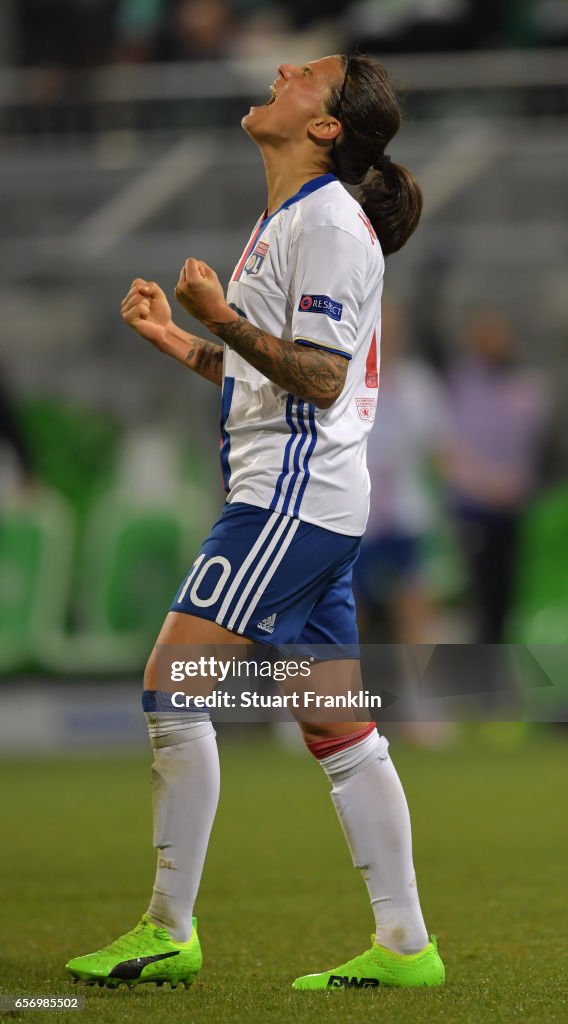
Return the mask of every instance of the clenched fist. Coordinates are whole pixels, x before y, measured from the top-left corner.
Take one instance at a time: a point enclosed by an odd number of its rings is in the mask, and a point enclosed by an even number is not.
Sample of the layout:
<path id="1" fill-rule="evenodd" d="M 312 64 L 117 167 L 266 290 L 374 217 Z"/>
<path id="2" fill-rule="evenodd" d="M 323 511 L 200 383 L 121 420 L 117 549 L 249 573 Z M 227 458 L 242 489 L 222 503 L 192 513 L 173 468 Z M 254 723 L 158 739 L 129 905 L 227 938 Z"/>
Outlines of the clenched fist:
<path id="1" fill-rule="evenodd" d="M 155 282 L 148 282 L 143 279 L 138 278 L 133 281 L 130 289 L 121 304 L 121 315 L 125 322 L 163 352 L 166 345 L 166 337 L 167 329 L 172 325 L 171 309 L 164 292 Z"/>
<path id="2" fill-rule="evenodd" d="M 232 321 L 235 317 L 225 300 L 224 292 L 216 273 L 206 264 L 202 261 L 191 258 L 184 262 L 175 291 L 175 296 L 178 301 L 189 314 L 213 330 L 215 324 Z"/>

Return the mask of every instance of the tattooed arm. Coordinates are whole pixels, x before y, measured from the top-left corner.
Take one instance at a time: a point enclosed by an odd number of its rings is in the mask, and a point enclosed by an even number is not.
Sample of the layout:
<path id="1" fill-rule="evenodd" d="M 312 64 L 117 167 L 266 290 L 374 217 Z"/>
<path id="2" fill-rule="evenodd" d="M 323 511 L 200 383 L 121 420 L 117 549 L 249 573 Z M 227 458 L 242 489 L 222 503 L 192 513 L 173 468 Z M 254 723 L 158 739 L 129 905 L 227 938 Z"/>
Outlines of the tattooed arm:
<path id="1" fill-rule="evenodd" d="M 236 319 L 231 322 L 213 322 L 208 324 L 210 330 L 269 379 L 284 389 L 323 409 L 329 408 L 341 393 L 345 382 L 348 360 L 340 355 L 309 347 L 291 341 L 279 339 L 266 333 L 235 314 Z"/>
<path id="2" fill-rule="evenodd" d="M 168 326 L 165 343 L 162 351 L 184 364 L 201 376 L 218 386 L 222 386 L 223 362 L 223 347 L 217 344 L 184 331 L 172 322 Z"/>
<path id="3" fill-rule="evenodd" d="M 265 376 L 282 388 L 323 409 L 329 408 L 341 393 L 346 379 L 348 360 L 340 355 L 301 345 L 290 340 L 279 339 L 254 326 L 240 316 L 226 304 L 222 288 L 215 272 L 200 260 L 188 259 L 182 269 L 176 290 L 176 297 L 186 310 Z"/>
<path id="4" fill-rule="evenodd" d="M 168 355 L 187 366 L 206 379 L 221 387 L 222 381 L 223 348 L 219 345 L 185 332 L 174 324 L 171 317 L 171 310 L 164 293 L 155 282 L 147 282 L 142 279 L 135 279 L 121 306 L 122 317 L 139 335 L 149 341 L 161 352 Z"/>

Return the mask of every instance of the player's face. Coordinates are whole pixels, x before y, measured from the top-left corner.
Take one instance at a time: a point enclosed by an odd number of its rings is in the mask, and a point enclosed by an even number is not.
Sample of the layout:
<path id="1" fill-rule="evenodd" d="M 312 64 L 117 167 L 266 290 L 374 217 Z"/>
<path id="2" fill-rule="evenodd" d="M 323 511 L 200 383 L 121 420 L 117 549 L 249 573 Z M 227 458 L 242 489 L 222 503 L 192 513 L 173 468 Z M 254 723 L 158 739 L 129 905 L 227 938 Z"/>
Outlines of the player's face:
<path id="1" fill-rule="evenodd" d="M 303 65 L 283 64 L 278 67 L 278 74 L 271 87 L 271 97 L 265 105 L 251 107 L 249 112 L 242 120 L 242 126 L 257 143 L 297 141 L 304 139 L 307 134 L 330 141 L 339 131 L 339 124 L 325 109 L 330 88 L 335 84 L 340 84 L 344 73 L 343 60 L 338 56 L 330 56 Z"/>

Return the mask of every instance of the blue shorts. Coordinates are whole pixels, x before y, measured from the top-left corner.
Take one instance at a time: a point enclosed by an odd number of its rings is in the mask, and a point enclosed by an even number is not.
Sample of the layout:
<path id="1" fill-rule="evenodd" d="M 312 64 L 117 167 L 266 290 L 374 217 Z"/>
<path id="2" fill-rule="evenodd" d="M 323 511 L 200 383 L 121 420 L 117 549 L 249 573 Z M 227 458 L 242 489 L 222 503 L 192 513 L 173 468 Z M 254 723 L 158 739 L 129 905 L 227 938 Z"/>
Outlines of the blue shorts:
<path id="1" fill-rule="evenodd" d="M 351 645 L 358 643 L 355 606 L 352 588 L 352 570 L 359 553 L 361 538 L 341 535 L 287 516 L 242 503 L 226 504 L 170 607 L 172 611 L 190 614 L 215 622 L 258 643 L 322 645 L 331 644 Z"/>

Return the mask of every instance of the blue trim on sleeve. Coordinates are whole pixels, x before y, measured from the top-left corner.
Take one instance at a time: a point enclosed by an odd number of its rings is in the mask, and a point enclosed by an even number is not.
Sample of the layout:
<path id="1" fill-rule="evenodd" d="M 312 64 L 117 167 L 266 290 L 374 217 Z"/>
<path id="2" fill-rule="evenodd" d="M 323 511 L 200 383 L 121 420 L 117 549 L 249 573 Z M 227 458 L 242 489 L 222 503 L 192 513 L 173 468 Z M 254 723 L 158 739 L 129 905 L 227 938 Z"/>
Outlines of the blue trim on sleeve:
<path id="1" fill-rule="evenodd" d="M 293 340 L 297 344 L 318 349 L 319 350 L 329 352 L 340 355 L 350 361 L 353 357 L 349 354 L 340 350 L 331 348 L 325 345 L 314 342 L 310 340 L 299 338 Z"/>

